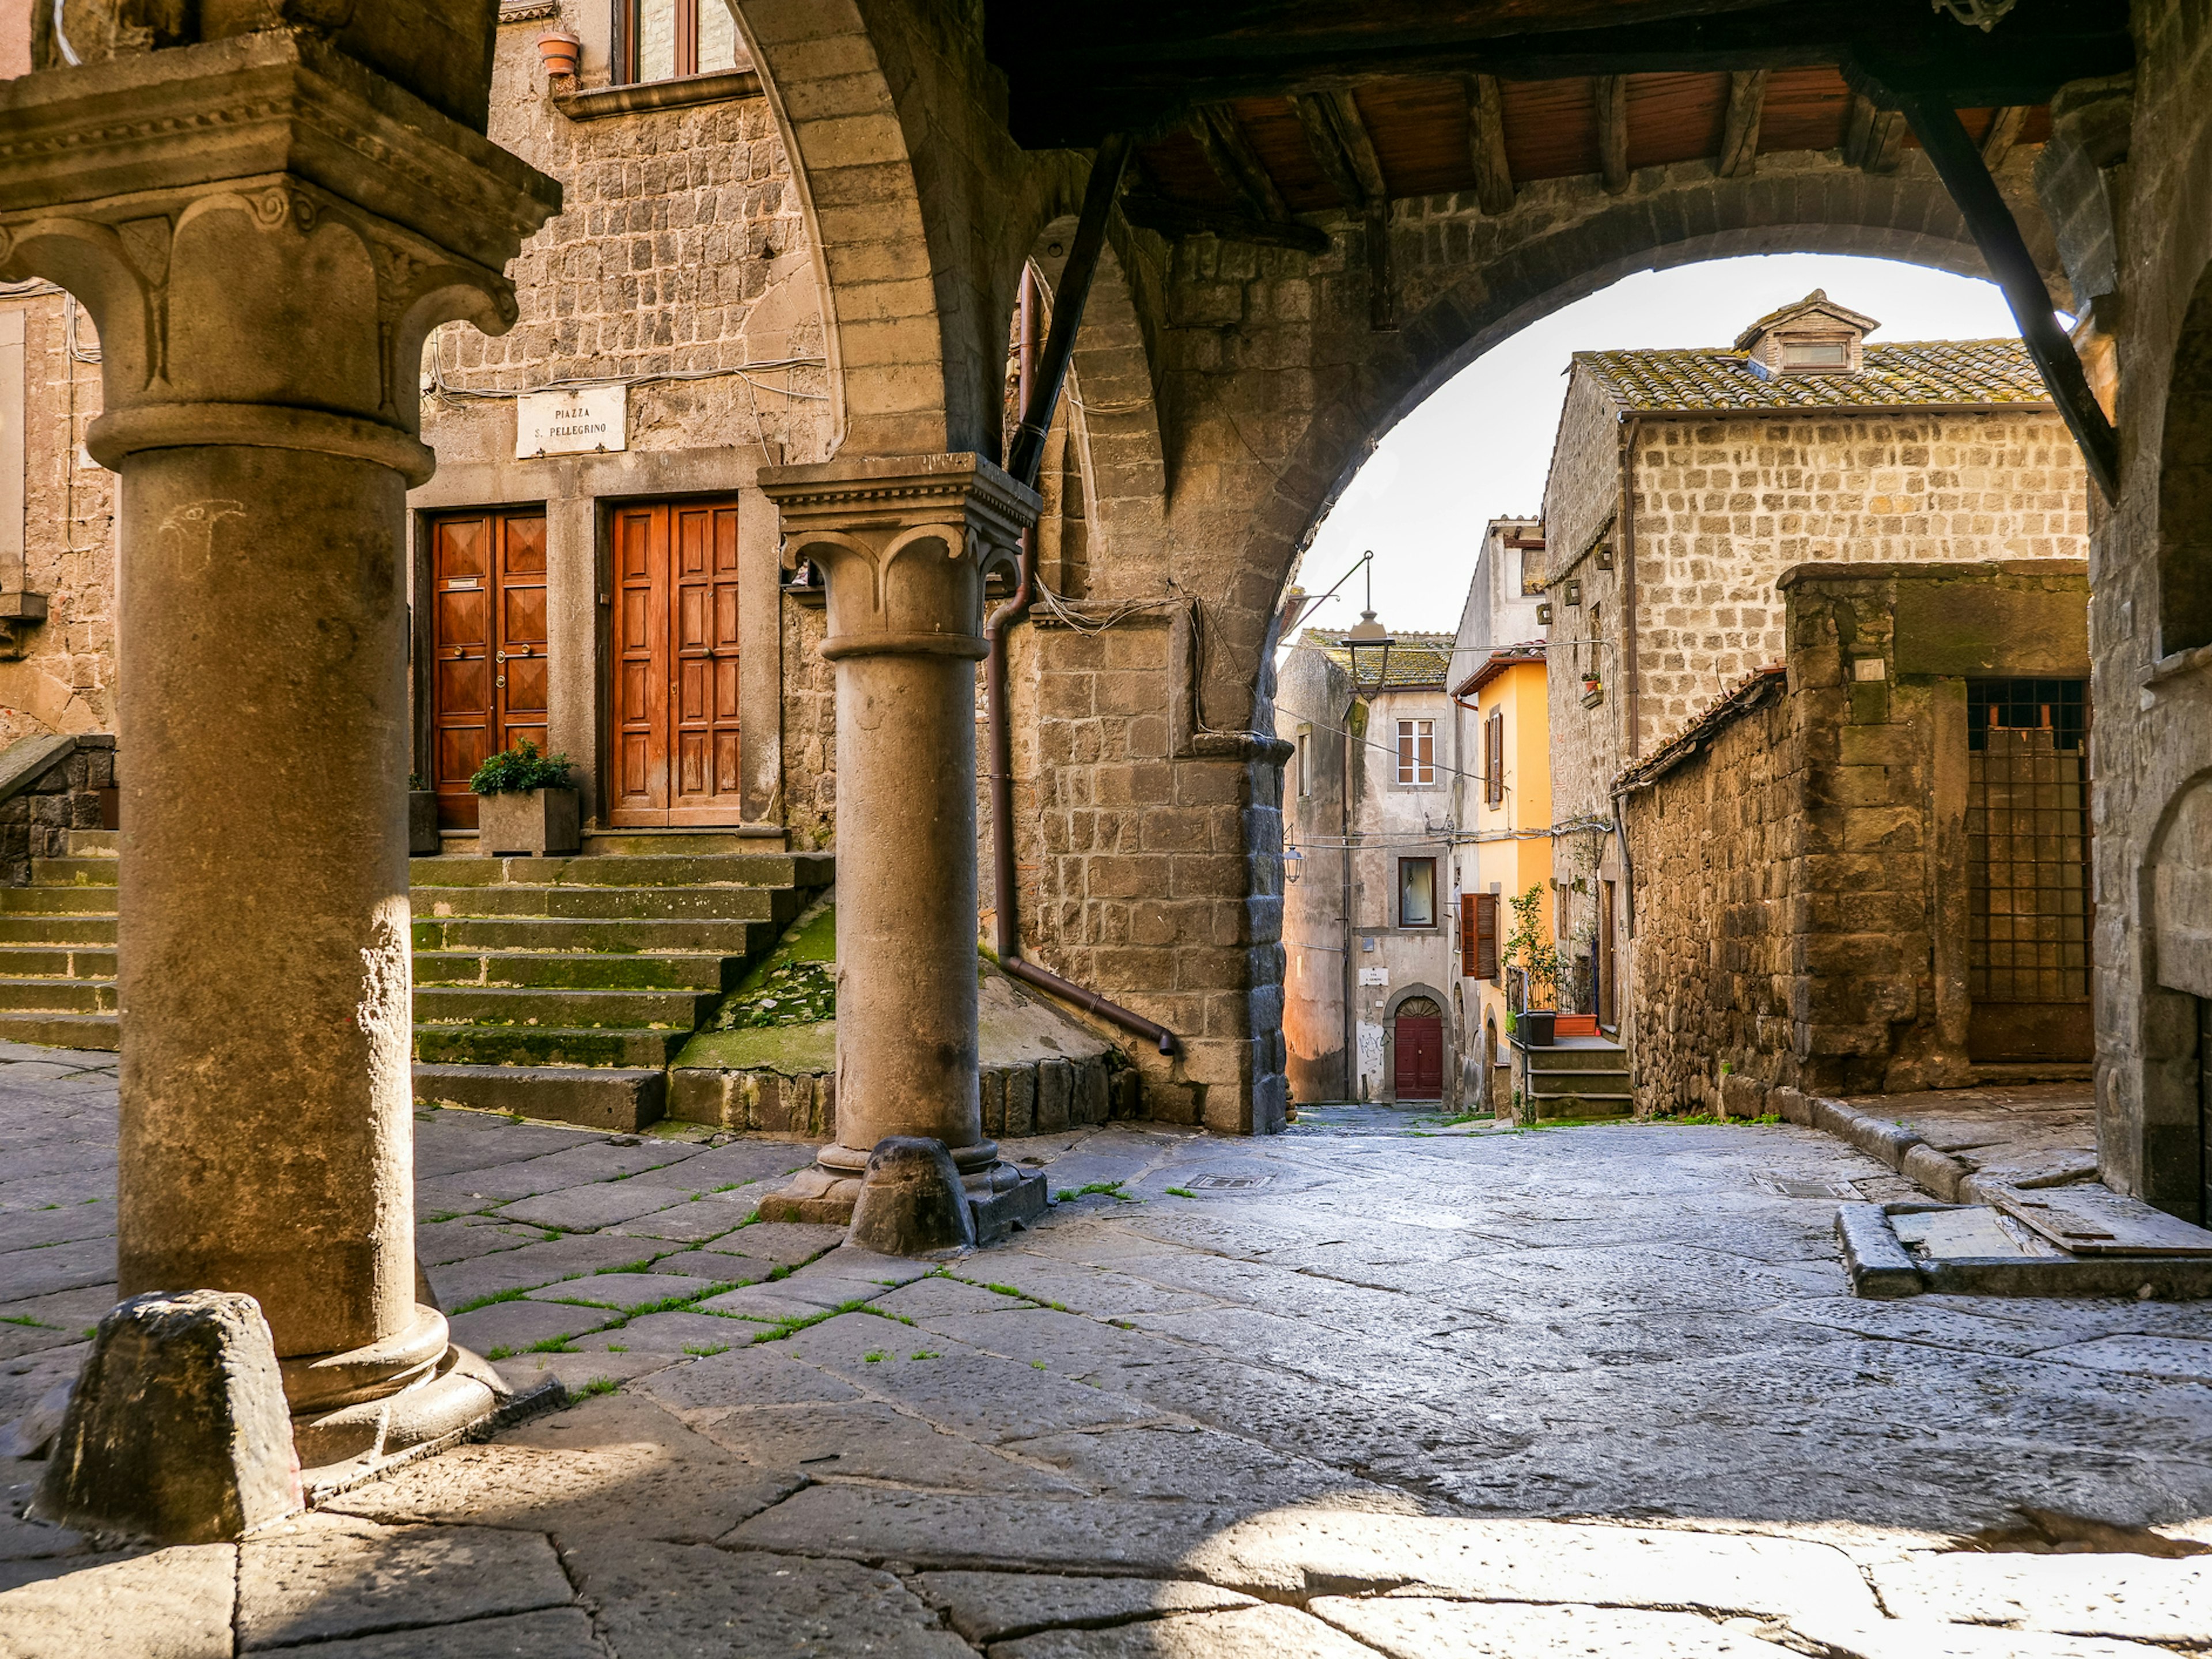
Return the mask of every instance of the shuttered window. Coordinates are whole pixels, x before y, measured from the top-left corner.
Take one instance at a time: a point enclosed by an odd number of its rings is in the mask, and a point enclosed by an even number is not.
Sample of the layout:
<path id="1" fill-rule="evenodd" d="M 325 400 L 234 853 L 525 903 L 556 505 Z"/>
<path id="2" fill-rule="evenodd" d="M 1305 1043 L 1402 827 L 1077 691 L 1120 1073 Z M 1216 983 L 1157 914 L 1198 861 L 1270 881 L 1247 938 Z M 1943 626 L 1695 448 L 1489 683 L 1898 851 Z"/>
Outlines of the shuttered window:
<path id="1" fill-rule="evenodd" d="M 1502 804 L 1504 793 L 1503 779 L 1504 738 L 1502 709 L 1493 708 L 1486 717 L 1484 728 L 1484 797 L 1486 803 L 1493 806 Z"/>
<path id="2" fill-rule="evenodd" d="M 1499 975 L 1498 954 L 1498 895 L 1490 893 L 1462 894 L 1462 973 L 1465 976 L 1495 981 Z"/>

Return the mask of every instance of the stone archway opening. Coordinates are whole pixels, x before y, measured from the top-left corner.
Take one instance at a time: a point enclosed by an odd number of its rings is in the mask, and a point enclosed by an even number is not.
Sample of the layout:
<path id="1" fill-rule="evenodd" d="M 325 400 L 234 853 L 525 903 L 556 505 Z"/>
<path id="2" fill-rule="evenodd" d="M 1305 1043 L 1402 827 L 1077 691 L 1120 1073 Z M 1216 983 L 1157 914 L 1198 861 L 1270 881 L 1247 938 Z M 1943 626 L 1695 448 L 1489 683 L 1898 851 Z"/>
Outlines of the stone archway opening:
<path id="1" fill-rule="evenodd" d="M 2212 645 L 2212 270 L 2208 270 L 2191 298 L 2174 350 L 2166 404 L 2159 481 L 2159 651 L 2167 657 Z"/>

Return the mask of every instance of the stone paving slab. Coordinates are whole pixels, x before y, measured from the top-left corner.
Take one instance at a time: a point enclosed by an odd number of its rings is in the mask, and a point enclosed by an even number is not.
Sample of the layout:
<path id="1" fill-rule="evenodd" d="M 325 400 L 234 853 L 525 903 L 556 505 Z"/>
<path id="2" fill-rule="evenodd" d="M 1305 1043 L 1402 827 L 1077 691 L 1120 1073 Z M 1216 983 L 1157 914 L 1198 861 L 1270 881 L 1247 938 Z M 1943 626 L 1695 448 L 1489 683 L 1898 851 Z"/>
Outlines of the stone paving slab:
<path id="1" fill-rule="evenodd" d="M 597 1273 L 544 1286 L 528 1292 L 526 1300 L 573 1304 L 628 1312 L 675 1301 L 692 1302 L 712 1288 L 711 1280 L 671 1273 L 629 1272 Z"/>
<path id="2" fill-rule="evenodd" d="M 725 1349 L 752 1343 L 760 1333 L 760 1328 L 749 1322 L 684 1311 L 666 1311 L 631 1318 L 615 1328 L 580 1337 L 574 1345 L 579 1350 L 599 1352 L 658 1352 L 678 1357 L 709 1348 Z"/>
<path id="3" fill-rule="evenodd" d="M 994 1493 L 1041 1492 L 1081 1493 L 1085 1486 L 1036 1465 L 1034 1461 L 1010 1456 L 941 1431 L 880 1401 L 842 1403 L 739 1407 L 722 1412 L 694 1413 L 690 1420 L 697 1431 L 746 1462 L 764 1467 L 798 1469 L 814 1480 L 848 1480 L 885 1482 L 915 1490 Z M 907 1358 L 907 1354 L 886 1351 L 886 1364 Z"/>
<path id="4" fill-rule="evenodd" d="M 654 1272 L 690 1277 L 709 1285 L 736 1286 L 762 1282 L 780 1270 L 780 1264 L 729 1253 L 684 1248 L 680 1241 L 646 1241 L 646 1248 L 672 1250 L 675 1253 L 657 1255 L 653 1264 Z"/>
<path id="5" fill-rule="evenodd" d="M 414 1629 L 315 1644 L 300 1651 L 316 1659 L 605 1659 L 606 1650 L 595 1637 L 590 1616 L 580 1608 L 573 1607 L 475 1621 L 435 1629 Z"/>
<path id="6" fill-rule="evenodd" d="M 1282 1659 L 1285 1655 L 1299 1655 L 1304 1659 L 1372 1659 L 1373 1650 L 1294 1607 L 1257 1606 L 1235 1610 L 1173 1615 L 1153 1620 L 1093 1630 L 1056 1630 L 991 1646 L 991 1659 Z"/>
<path id="7" fill-rule="evenodd" d="M 584 1306 L 550 1304 L 525 1299 L 496 1303 L 453 1317 L 449 1322 L 453 1341 L 495 1360 L 548 1343 L 557 1343 L 605 1327 L 617 1316 L 607 1309 Z"/>
<path id="8" fill-rule="evenodd" d="M 796 1268 L 843 1243 L 844 1229 L 813 1224 L 762 1221 L 717 1242 L 714 1248 L 721 1252 L 742 1255 L 777 1265 Z"/>
<path id="9" fill-rule="evenodd" d="M 605 1269 L 645 1265 L 659 1253 L 635 1240 L 593 1235 L 557 1239 L 425 1270 L 442 1307 L 450 1310 L 501 1292 L 534 1289 L 556 1281 Z"/>
<path id="10" fill-rule="evenodd" d="M 909 1582 L 925 1600 L 945 1611 L 953 1628 L 973 1643 L 983 1644 L 1033 1634 L 1055 1626 L 1116 1624 L 1166 1613 L 1215 1611 L 1255 1605 L 1251 1597 L 1203 1583 L 1129 1577 L 1105 1578 L 1048 1575 L 952 1571 L 919 1573 Z"/>
<path id="11" fill-rule="evenodd" d="M 708 1194 L 647 1212 L 615 1224 L 610 1231 L 629 1236 L 682 1243 L 698 1243 L 723 1237 L 752 1220 L 758 1198 L 739 1193 Z"/>
<path id="12" fill-rule="evenodd" d="M 591 1232 L 688 1201 L 684 1194 L 665 1187 L 644 1186 L 635 1181 L 616 1181 L 570 1188 L 539 1194 L 499 1208 L 501 1218 L 568 1232 Z"/>
<path id="13" fill-rule="evenodd" d="M 386 1527 L 328 1512 L 301 1517 L 251 1537 L 239 1547 L 237 1626 L 241 1647 L 250 1650 L 403 1627 L 429 1626 L 566 1605 L 574 1598 L 554 1549 L 543 1535 L 484 1526 Z"/>
<path id="14" fill-rule="evenodd" d="M 112 1236 L 79 1239 L 0 1254 L 0 1301 L 13 1302 L 61 1291 L 113 1284 L 116 1279 L 116 1244 Z"/>
<path id="15" fill-rule="evenodd" d="M 73 1655 L 179 1656 L 184 1659 L 230 1654 L 238 1553 L 232 1546 L 176 1547 L 155 1553 L 100 1559 L 69 1569 L 0 1592 L 0 1659 L 56 1659 Z"/>
<path id="16" fill-rule="evenodd" d="M 2203 1644 L 2212 1636 L 2212 1553 L 2183 1560 L 2102 1556 L 1951 1553 L 1875 1566 L 1870 1574 L 1886 1607 L 1897 1617 L 1942 1623 L 2008 1626 L 2028 1630 L 2130 1638 L 2152 1642 Z"/>
<path id="17" fill-rule="evenodd" d="M 642 1391 L 689 1422 L 699 1413 L 718 1413 L 738 1404 L 749 1407 L 843 1401 L 860 1399 L 860 1390 L 844 1380 L 793 1358 L 786 1342 L 749 1346 L 663 1370 L 642 1384 Z"/>
<path id="18" fill-rule="evenodd" d="M 1540 1656 L 1634 1655 L 1637 1659 L 1786 1659 L 1795 1651 L 1692 1613 L 1632 1611 L 1594 1606 L 1525 1607 L 1395 1595 L 1370 1598 L 1320 1597 L 1309 1605 L 1310 1613 L 1391 1659 L 1422 1659 L 1447 1652 L 1470 1659 L 1537 1659 Z"/>

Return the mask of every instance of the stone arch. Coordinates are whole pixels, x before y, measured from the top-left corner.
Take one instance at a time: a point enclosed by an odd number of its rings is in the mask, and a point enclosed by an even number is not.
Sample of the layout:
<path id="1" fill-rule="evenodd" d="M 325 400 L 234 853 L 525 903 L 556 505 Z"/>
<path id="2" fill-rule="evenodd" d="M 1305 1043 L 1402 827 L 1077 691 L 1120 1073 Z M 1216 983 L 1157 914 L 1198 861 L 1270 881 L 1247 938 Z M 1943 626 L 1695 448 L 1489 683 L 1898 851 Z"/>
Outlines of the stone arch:
<path id="1" fill-rule="evenodd" d="M 1434 1005 L 1433 1012 L 1441 1014 L 1449 1006 L 1449 1000 L 1444 993 L 1425 982 L 1418 981 L 1394 990 L 1386 1002 L 1384 1014 L 1386 1019 L 1394 1019 L 1407 1003 L 1424 999 Z M 1417 1013 L 1429 1011 L 1413 1010 Z"/>
<path id="2" fill-rule="evenodd" d="M 1884 257 L 1977 276 L 1985 269 L 1962 218 L 1930 167 L 1916 154 L 1895 174 L 1875 175 L 1842 166 L 1832 153 L 1801 152 L 1761 156 L 1756 175 L 1721 180 L 1702 162 L 1644 170 L 1624 197 L 1607 197 L 1590 179 L 1532 185 L 1507 216 L 1480 216 L 1472 198 L 1444 197 L 1401 204 L 1393 234 L 1402 258 L 1406 326 L 1395 335 L 1366 329 L 1364 279 L 1340 245 L 1333 275 L 1316 276 L 1314 383 L 1304 398 L 1307 416 L 1269 462 L 1273 489 L 1240 512 L 1228 566 L 1212 585 L 1226 596 L 1219 614 L 1224 638 L 1205 696 L 1216 725 L 1249 718 L 1265 673 L 1261 659 L 1276 604 L 1297 555 L 1383 433 L 1469 362 L 1530 323 L 1632 272 L 1747 253 L 1811 252 Z M 2006 167 L 2002 182 L 2056 296 L 2071 295 L 2028 176 L 2033 160 L 2024 151 Z M 1214 416 L 1201 374 L 1177 376 L 1170 410 L 1194 416 L 1176 428 L 1173 449 L 1249 442 L 1243 433 Z"/>
<path id="3" fill-rule="evenodd" d="M 1442 1041 L 1437 1099 L 1440 1103 L 1455 1100 L 1457 1094 L 1457 1044 L 1453 1023 L 1447 1012 L 1450 1006 L 1449 996 L 1431 985 L 1418 981 L 1394 989 L 1385 1005 L 1382 1023 L 1384 1057 L 1383 1096 L 1393 1103 L 1400 1098 L 1397 1026 L 1401 1014 L 1431 1014 L 1438 1018 Z"/>
<path id="4" fill-rule="evenodd" d="M 971 450 L 995 457 L 1001 453 L 1000 376 L 1019 269 L 1036 225 L 1079 196 L 1086 166 L 1079 155 L 1029 155 L 1015 146 L 985 97 L 999 79 L 983 58 L 980 31 L 933 29 L 907 9 L 836 0 L 800 5 L 732 0 L 740 32 L 757 68 L 784 142 L 817 268 L 841 447 L 860 454 L 893 455 Z"/>
<path id="5" fill-rule="evenodd" d="M 2146 1200 L 2204 1224 L 2212 1200 L 2212 1119 L 2208 1119 L 2203 1081 L 2203 1036 L 2212 1005 L 2212 767 L 2192 775 L 2166 804 L 2148 844 L 2138 896 L 2139 913 L 2148 923 L 2137 936 L 2142 958 L 2142 1115 L 2139 1186 Z"/>
<path id="6" fill-rule="evenodd" d="M 2212 645 L 2212 267 L 2208 267 L 2190 295 L 2172 359 L 2159 456 L 2158 514 L 2159 653 L 2164 656 Z"/>

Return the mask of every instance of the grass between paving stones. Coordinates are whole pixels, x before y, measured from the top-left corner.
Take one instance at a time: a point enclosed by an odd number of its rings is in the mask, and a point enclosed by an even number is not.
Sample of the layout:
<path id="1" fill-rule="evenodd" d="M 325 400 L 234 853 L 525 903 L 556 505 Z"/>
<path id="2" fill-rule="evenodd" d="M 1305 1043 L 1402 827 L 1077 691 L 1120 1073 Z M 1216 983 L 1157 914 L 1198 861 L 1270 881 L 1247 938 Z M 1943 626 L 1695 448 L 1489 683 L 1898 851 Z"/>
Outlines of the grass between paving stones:
<path id="1" fill-rule="evenodd" d="M 1170 1186 L 1164 1189 L 1169 1195 L 1195 1200 L 1197 1194 L 1190 1189 L 1176 1186 Z"/>
<path id="2" fill-rule="evenodd" d="M 60 1327 L 52 1326 L 28 1316 L 0 1316 L 0 1322 L 22 1327 L 34 1328 L 58 1329 Z"/>
<path id="3" fill-rule="evenodd" d="M 1036 1297 L 1008 1285 L 961 1279 L 946 1270 L 941 1269 L 934 1275 L 987 1290 L 991 1292 L 1024 1302 L 1038 1308 L 1066 1313 L 1071 1311 L 1065 1304 Z"/>
<path id="4" fill-rule="evenodd" d="M 1121 1202 L 1142 1203 L 1143 1200 L 1119 1190 L 1125 1184 L 1121 1179 L 1110 1182 L 1090 1183 L 1074 1189 L 1064 1191 L 1053 1200 L 1055 1204 L 1091 1195 L 1105 1195 Z"/>
<path id="5" fill-rule="evenodd" d="M 1784 1121 L 1778 1114 L 1770 1114 L 1747 1118 L 1729 1118 L 1709 1113 L 1699 1112 L 1682 1115 L 1656 1115 L 1644 1121 L 1656 1125 L 1682 1126 L 1720 1126 L 1774 1125 Z M 1565 1121 L 1620 1121 L 1624 1120 L 1569 1120 Z"/>
<path id="6" fill-rule="evenodd" d="M 575 1397 L 585 1398 L 611 1394 L 617 1390 L 619 1384 L 614 1378 L 599 1377 L 591 1380 L 573 1392 Z"/>

